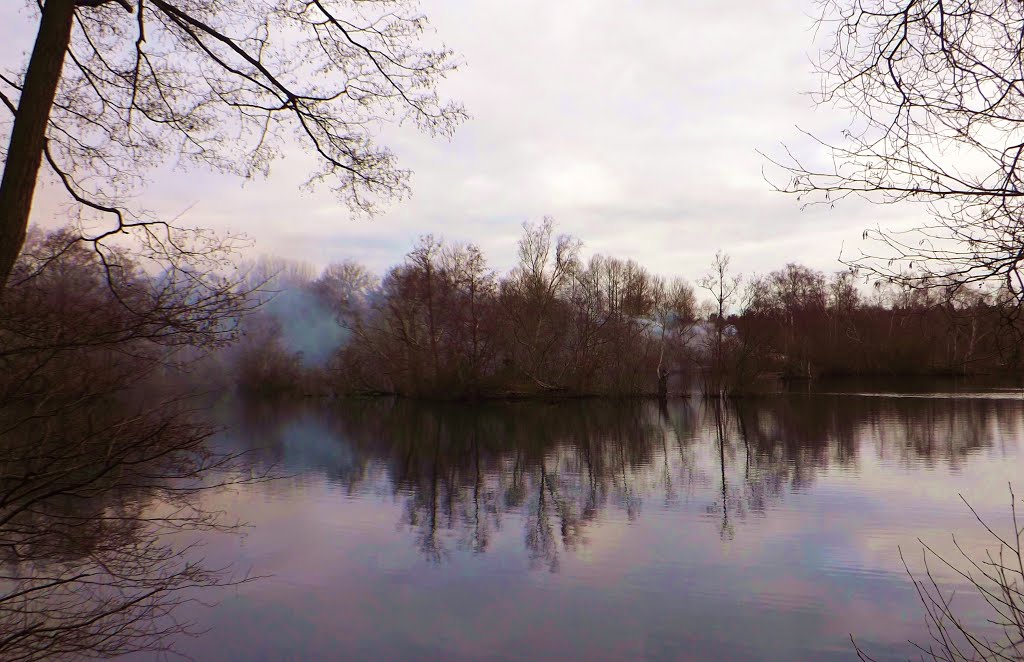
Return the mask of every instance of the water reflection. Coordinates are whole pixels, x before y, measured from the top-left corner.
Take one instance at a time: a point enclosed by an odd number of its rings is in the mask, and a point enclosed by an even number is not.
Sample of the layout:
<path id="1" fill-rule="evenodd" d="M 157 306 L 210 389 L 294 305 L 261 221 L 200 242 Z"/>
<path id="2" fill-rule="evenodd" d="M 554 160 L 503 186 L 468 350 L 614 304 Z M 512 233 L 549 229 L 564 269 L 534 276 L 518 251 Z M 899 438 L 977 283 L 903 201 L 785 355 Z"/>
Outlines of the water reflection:
<path id="1" fill-rule="evenodd" d="M 205 565 L 195 557 L 196 537 L 235 531 L 236 525 L 202 506 L 198 497 L 206 491 L 254 482 L 260 475 L 236 474 L 238 457 L 214 452 L 206 444 L 213 430 L 177 399 L 154 398 L 143 404 L 121 396 L 102 393 L 76 399 L 53 399 L 28 409 L 8 399 L 0 409 L 0 622 L 0 660 L 17 661 L 106 658 L 141 651 L 163 651 L 194 628 L 188 620 L 175 617 L 178 608 L 199 598 L 200 590 L 248 581 L 246 575 L 233 574 L 230 568 Z"/>
<path id="2" fill-rule="evenodd" d="M 732 539 L 747 519 L 765 516 L 787 494 L 807 491 L 824 472 L 857 473 L 866 452 L 871 461 L 908 469 L 942 465 L 955 472 L 971 454 L 1022 435 L 1021 403 L 987 399 L 836 397 L 809 394 L 752 401 L 721 402 L 675 401 L 666 406 L 646 401 L 577 401 L 546 404 L 517 403 L 474 406 L 425 405 L 403 400 L 323 403 L 252 403 L 230 408 L 234 443 L 261 446 L 265 462 L 276 463 L 301 476 L 323 475 L 348 495 L 389 495 L 402 501 L 400 521 L 424 559 L 443 563 L 455 550 L 484 554 L 511 515 L 522 527 L 522 548 L 531 567 L 559 571 L 561 556 L 585 548 L 593 523 L 608 519 L 637 520 L 647 508 L 666 510 L 688 506 L 699 494 L 700 508 L 724 540 Z"/>
<path id="3" fill-rule="evenodd" d="M 738 660 L 851 659 L 850 633 L 879 661 L 913 658 L 907 639 L 921 639 L 923 623 L 916 595 L 899 560 L 899 549 L 918 549 L 917 537 L 942 547 L 954 530 L 965 548 L 986 539 L 956 494 L 963 492 L 986 518 L 1006 514 L 1006 481 L 1017 479 L 1023 467 L 1024 403 L 1018 398 L 887 397 L 804 393 L 731 403 L 586 401 L 468 406 L 424 405 L 401 400 L 226 403 L 215 415 L 229 430 L 216 441 L 222 453 L 261 448 L 254 469 L 275 465 L 290 477 L 236 491 L 207 493 L 206 507 L 235 514 L 253 525 L 242 543 L 206 546 L 202 555 L 215 564 L 240 562 L 271 578 L 241 588 L 199 619 L 212 635 L 181 643 L 182 651 L 200 660 L 398 660 L 721 659 Z"/>

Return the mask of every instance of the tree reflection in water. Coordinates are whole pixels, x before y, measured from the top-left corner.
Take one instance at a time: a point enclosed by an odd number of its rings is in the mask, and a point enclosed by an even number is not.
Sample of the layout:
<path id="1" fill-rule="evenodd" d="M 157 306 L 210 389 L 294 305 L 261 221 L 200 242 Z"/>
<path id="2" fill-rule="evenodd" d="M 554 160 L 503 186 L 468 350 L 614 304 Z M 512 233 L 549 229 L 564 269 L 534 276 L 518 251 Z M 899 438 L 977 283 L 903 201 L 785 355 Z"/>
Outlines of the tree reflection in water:
<path id="1" fill-rule="evenodd" d="M 212 431 L 182 402 L 167 398 L 133 403 L 116 389 L 106 392 L 96 380 L 94 389 L 78 400 L 58 399 L 26 409 L 10 398 L 2 410 L 0 477 L 0 660 L 23 661 L 111 657 L 131 652 L 167 650 L 172 638 L 193 632 L 193 624 L 174 617 L 177 606 L 203 598 L 197 590 L 249 581 L 231 568 L 211 568 L 196 560 L 195 533 L 232 532 L 238 527 L 220 514 L 204 510 L 198 497 L 203 491 L 261 479 L 259 474 L 238 473 L 238 455 L 213 453 L 207 442 Z"/>
<path id="2" fill-rule="evenodd" d="M 647 401 L 585 401 L 464 405 L 422 404 L 404 400 L 295 404 L 292 412 L 278 403 L 251 404 L 233 410 L 235 432 L 248 443 L 267 447 L 267 460 L 281 463 L 291 471 L 321 471 L 351 494 L 362 491 L 389 492 L 403 500 L 402 519 L 425 558 L 442 563 L 455 548 L 483 554 L 510 517 L 523 526 L 523 544 L 530 566 L 556 572 L 562 555 L 586 546 L 589 527 L 600 519 L 637 519 L 645 508 L 677 508 L 712 493 L 716 496 L 700 505 L 725 539 L 733 538 L 748 518 L 766 516 L 775 501 L 811 485 L 818 474 L 831 468 L 856 469 L 861 451 L 872 448 L 879 459 L 900 464 L 947 462 L 956 467 L 969 452 L 991 443 L 994 428 L 1015 422 L 1020 410 L 985 399 L 888 399 L 854 396 L 789 395 L 758 400 L 726 402 L 679 400 L 663 406 Z"/>

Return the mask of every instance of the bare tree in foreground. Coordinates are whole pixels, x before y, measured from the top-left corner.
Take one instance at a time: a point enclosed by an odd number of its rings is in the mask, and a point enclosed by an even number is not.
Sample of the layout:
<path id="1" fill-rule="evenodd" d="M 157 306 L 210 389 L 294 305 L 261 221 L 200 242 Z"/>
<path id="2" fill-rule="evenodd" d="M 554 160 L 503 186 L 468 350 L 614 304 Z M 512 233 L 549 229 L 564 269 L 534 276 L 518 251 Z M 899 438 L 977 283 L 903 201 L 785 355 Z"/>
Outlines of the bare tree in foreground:
<path id="1" fill-rule="evenodd" d="M 952 295 L 965 287 L 999 289 L 1003 302 L 1016 310 L 1024 300 L 1024 162 L 1024 44 L 1019 26 L 1024 22 L 1024 4 L 1002 0 L 822 0 L 819 28 L 826 38 L 818 64 L 823 84 L 818 100 L 850 112 L 854 121 L 838 143 L 815 139 L 828 156 L 821 165 L 808 156 L 791 153 L 776 162 L 790 177 L 777 187 L 814 202 L 834 203 L 851 195 L 886 204 L 916 201 L 927 220 L 909 230 L 871 229 L 864 235 L 880 242 L 881 250 L 854 260 L 868 274 L 919 288 L 942 286 Z"/>
<path id="2" fill-rule="evenodd" d="M 204 590 L 249 581 L 248 575 L 231 568 L 211 567 L 199 561 L 188 536 L 193 532 L 231 532 L 239 526 L 203 506 L 200 497 L 203 491 L 254 480 L 252 476 L 236 473 L 235 457 L 216 454 L 206 443 L 212 430 L 196 422 L 186 407 L 163 399 L 154 405 L 132 406 L 113 393 L 90 393 L 82 405 L 65 404 L 41 427 L 23 418 L 0 433 L 4 451 L 3 478 L 0 482 L 0 658 L 13 661 L 74 659 L 115 656 L 138 651 L 170 650 L 173 637 L 198 631 L 194 623 L 182 621 L 176 609 L 186 603 L 203 599 Z M 104 416 L 97 400 L 117 411 Z"/>
<path id="3" fill-rule="evenodd" d="M 102 256 L 79 244 L 68 246 L 65 234 L 34 238 L 15 267 L 16 283 L 8 286 L 0 313 L 0 659 L 18 661 L 109 657 L 137 651 L 167 650 L 173 637 L 193 630 L 176 615 L 177 607 L 202 595 L 198 590 L 247 581 L 247 575 L 197 562 L 189 537 L 193 532 L 234 531 L 238 526 L 202 503 L 207 491 L 262 479 L 244 471 L 234 455 L 219 452 L 208 441 L 214 429 L 201 420 L 190 401 L 155 383 L 165 367 L 183 361 L 182 351 L 217 347 L 231 340 L 236 318 L 246 311 L 247 299 L 228 288 L 209 290 L 210 280 L 177 281 L 173 274 L 155 277 L 141 273 L 125 255 Z"/>
<path id="4" fill-rule="evenodd" d="M 904 566 L 913 581 L 924 612 L 929 638 L 928 642 L 912 642 L 925 659 L 945 662 L 1024 661 L 1024 549 L 1022 543 L 1024 524 L 1019 522 L 1016 507 L 1017 499 L 1010 486 L 1012 529 L 1008 532 L 1000 532 L 990 526 L 965 499 L 964 502 L 996 545 L 995 551 L 988 549 L 980 556 L 964 550 L 954 536 L 953 541 L 960 558 L 948 558 L 922 541 L 924 578 L 915 575 L 901 554 Z M 943 588 L 931 570 L 935 565 L 949 571 L 974 588 L 969 597 L 983 606 L 983 613 L 976 616 L 954 606 L 955 591 Z M 874 660 L 854 642 L 860 660 Z"/>
<path id="5" fill-rule="evenodd" d="M 102 252 L 105 239 L 129 233 L 172 254 L 179 252 L 166 223 L 125 206 L 125 197 L 142 186 L 145 172 L 168 162 L 199 165 L 248 177 L 265 173 L 290 140 L 296 140 L 318 159 L 308 183 L 326 182 L 352 208 L 371 212 L 379 202 L 405 194 L 409 172 L 398 167 L 392 152 L 376 143 L 374 133 L 383 122 L 408 120 L 430 133 L 449 134 L 466 115 L 460 106 L 439 100 L 436 83 L 455 67 L 451 52 L 442 46 L 432 50 L 419 41 L 429 26 L 410 0 L 232 0 L 211 3 L 192 0 L 47 0 L 38 3 L 38 32 L 28 65 L 0 73 L 0 103 L 10 119 L 9 144 L 0 154 L 0 288 L 6 283 L 25 238 L 38 174 L 42 162 L 81 209 L 105 220 L 97 231 L 77 236 Z"/>

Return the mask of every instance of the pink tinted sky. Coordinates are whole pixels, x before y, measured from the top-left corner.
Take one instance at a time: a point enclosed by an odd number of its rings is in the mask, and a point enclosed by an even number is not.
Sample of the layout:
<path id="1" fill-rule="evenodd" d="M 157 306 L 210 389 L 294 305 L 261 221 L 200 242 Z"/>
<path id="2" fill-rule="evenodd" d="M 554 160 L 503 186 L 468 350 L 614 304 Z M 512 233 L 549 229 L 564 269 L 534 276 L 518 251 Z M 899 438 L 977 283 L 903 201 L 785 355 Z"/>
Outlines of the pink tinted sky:
<path id="1" fill-rule="evenodd" d="M 583 238 L 588 253 L 598 252 L 637 259 L 658 273 L 697 278 L 718 248 L 731 253 L 738 270 L 764 272 L 794 260 L 828 271 L 840 268 L 837 256 L 857 252 L 866 226 L 911 223 L 921 209 L 873 207 L 856 202 L 801 211 L 796 199 L 772 192 L 761 173 L 767 162 L 755 150 L 780 155 L 783 140 L 810 160 L 821 156 L 795 127 L 834 137 L 849 121 L 844 111 L 815 107 L 806 93 L 818 85 L 809 64 L 815 50 L 811 2 L 786 0 L 715 2 L 568 0 L 564 2 L 423 0 L 421 4 L 441 40 L 460 54 L 466 64 L 444 84 L 443 94 L 463 101 L 473 117 L 451 141 L 419 135 L 410 129 L 387 129 L 385 138 L 405 166 L 414 170 L 413 197 L 371 220 L 355 218 L 326 191 L 300 192 L 310 158 L 296 148 L 274 166 L 268 180 L 246 182 L 201 171 L 154 173 L 142 197 L 146 207 L 165 215 L 185 214 L 189 224 L 248 233 L 256 249 L 321 264 L 344 257 L 356 257 L 377 271 L 399 260 L 420 233 L 479 244 L 499 270 L 511 266 L 521 222 L 552 215 L 561 229 Z M 12 2 L 0 9 L 0 60 L 9 71 L 21 67 L 33 36 L 34 18 L 26 3 Z M 50 223 L 61 207 L 54 189 L 45 189 L 37 206 L 36 221 Z"/>

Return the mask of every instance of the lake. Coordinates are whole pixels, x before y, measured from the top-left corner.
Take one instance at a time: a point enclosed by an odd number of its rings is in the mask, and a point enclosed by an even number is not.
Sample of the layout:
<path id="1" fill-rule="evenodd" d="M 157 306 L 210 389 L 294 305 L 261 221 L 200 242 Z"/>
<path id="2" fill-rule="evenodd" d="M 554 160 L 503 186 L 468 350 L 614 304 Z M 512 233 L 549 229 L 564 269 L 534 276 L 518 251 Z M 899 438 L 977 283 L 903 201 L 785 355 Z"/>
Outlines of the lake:
<path id="1" fill-rule="evenodd" d="M 1024 394 L 1019 390 L 943 386 L 896 393 L 848 388 L 719 403 L 694 400 L 612 402 L 597 400 L 435 406 L 398 400 L 222 403 L 213 412 L 227 427 L 216 443 L 230 450 L 251 450 L 254 468 L 274 467 L 283 479 L 206 494 L 207 504 L 250 523 L 244 536 L 212 536 L 200 553 L 211 564 L 230 563 L 267 577 L 217 594 L 215 608 L 183 607 L 208 633 L 177 642 L 178 649 L 198 660 L 848 660 L 856 657 L 849 635 L 878 660 L 916 658 L 908 639 L 927 641 L 922 609 L 899 553 L 916 572 L 922 568 L 921 540 L 953 558 L 952 533 L 966 550 L 978 551 L 990 542 L 959 494 L 996 527 L 1008 525 L 1010 483 L 1023 475 Z M 969 621 L 983 618 L 962 580 L 942 568 L 932 567 L 944 587 L 955 588 Z"/>

